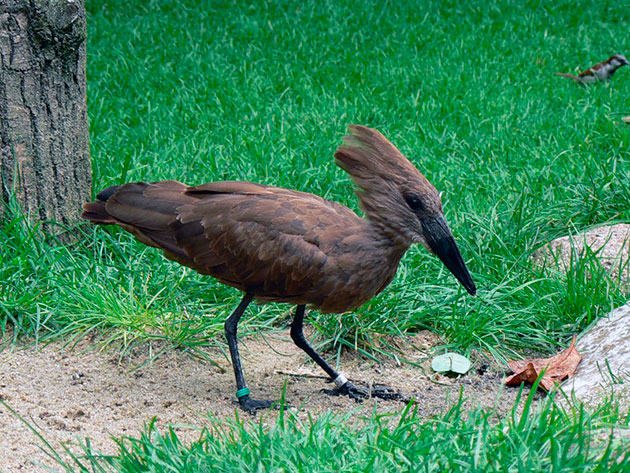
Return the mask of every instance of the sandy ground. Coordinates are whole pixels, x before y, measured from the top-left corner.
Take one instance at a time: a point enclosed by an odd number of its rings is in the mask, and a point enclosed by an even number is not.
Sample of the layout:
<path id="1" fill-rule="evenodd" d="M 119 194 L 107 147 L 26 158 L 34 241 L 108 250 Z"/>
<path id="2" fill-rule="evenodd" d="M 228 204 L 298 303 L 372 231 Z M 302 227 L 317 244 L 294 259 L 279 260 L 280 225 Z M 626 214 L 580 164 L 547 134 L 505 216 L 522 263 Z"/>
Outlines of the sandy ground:
<path id="1" fill-rule="evenodd" d="M 183 439 L 192 440 L 198 436 L 198 428 L 208 423 L 208 414 L 221 418 L 233 418 L 236 405 L 233 399 L 234 383 L 231 365 L 219 349 L 207 351 L 219 363 L 220 368 L 178 351 L 172 351 L 139 368 L 148 358 L 147 353 L 138 352 L 121 361 L 111 352 L 98 351 L 99 341 L 83 341 L 71 350 L 56 342 L 43 347 L 29 346 L 6 348 L 0 353 L 0 398 L 38 430 L 59 452 L 61 443 L 75 443 L 88 436 L 94 447 L 104 453 L 116 452 L 111 436 L 135 435 L 155 416 L 158 427 L 174 423 Z M 380 364 L 349 354 L 342 361 L 343 371 L 351 380 L 386 384 L 417 400 L 421 414 L 427 416 L 440 412 L 454 402 L 462 388 L 469 407 L 476 405 L 495 406 L 504 411 L 512 406 L 517 390 L 501 387 L 502 373 L 494 369 L 487 369 L 483 360 L 477 360 L 474 369 L 461 379 L 443 377 L 431 378 L 429 366 L 432 348 L 441 342 L 431 333 L 423 332 L 411 339 L 405 354 L 407 358 L 420 363 L 423 369 L 407 363 L 399 366 L 392 362 Z M 344 397 L 331 397 L 320 391 L 331 386 L 320 375 L 319 369 L 288 339 L 288 334 L 280 333 L 243 339 L 241 345 L 245 374 L 255 399 L 277 399 L 287 382 L 287 400 L 299 417 L 331 410 L 338 412 L 353 410 L 369 415 L 375 407 L 380 412 L 400 410 L 404 404 L 399 401 L 368 400 L 360 405 Z M 47 472 L 41 465 L 57 467 L 40 449 L 41 443 L 23 422 L 0 404 L 0 472 Z M 278 411 L 266 411 L 251 418 L 262 416 L 272 423 Z"/>

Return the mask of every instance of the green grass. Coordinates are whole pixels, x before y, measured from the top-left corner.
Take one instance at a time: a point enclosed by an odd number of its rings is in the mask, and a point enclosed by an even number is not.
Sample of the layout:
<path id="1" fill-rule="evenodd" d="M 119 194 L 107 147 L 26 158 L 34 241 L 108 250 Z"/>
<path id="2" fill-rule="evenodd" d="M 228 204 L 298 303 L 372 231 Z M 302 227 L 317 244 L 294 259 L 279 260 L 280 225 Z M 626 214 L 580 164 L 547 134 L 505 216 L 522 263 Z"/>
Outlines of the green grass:
<path id="1" fill-rule="evenodd" d="M 393 6 L 367 2 L 270 3 L 138 1 L 123 8 L 116 2 L 88 2 L 88 98 L 95 190 L 120 182 L 173 178 L 193 183 L 225 179 L 242 179 L 310 191 L 358 209 L 348 177 L 333 164 L 332 155 L 349 122 L 378 127 L 414 161 L 443 194 L 446 213 L 480 291 L 477 299 L 467 296 L 440 263 L 419 247 L 407 252 L 395 281 L 379 296 L 342 320 L 312 314 L 323 344 L 377 349 L 382 334 L 393 335 L 429 328 L 443 334 L 458 351 L 481 347 L 500 357 L 526 347 L 549 352 L 628 296 L 597 267 L 593 279 L 533 267 L 531 252 L 554 237 L 598 224 L 630 220 L 630 129 L 619 121 L 621 113 L 630 113 L 630 70 L 619 70 L 611 84 L 584 88 L 551 74 L 586 67 L 612 53 L 625 51 L 625 8 L 616 2 L 530 2 L 526 4 L 506 0 L 491 5 L 486 2 L 428 2 Z M 118 341 L 166 338 L 185 348 L 213 340 L 238 297 L 237 292 L 165 260 L 156 250 L 146 248 L 120 230 L 84 227 L 82 241 L 71 249 L 49 248 L 16 213 L 0 229 L 3 281 L 28 281 L 18 295 L 3 284 L 0 300 L 3 326 L 9 321 L 25 333 L 81 333 L 97 328 L 106 330 Z M 248 312 L 244 330 L 285 322 L 290 307 L 269 306 Z M 581 264 L 594 265 L 587 254 Z"/>
<path id="2" fill-rule="evenodd" d="M 212 471 L 231 472 L 482 472 L 567 472 L 626 472 L 630 466 L 629 418 L 608 400 L 592 412 L 581 409 L 565 411 L 549 400 L 532 409 L 530 393 L 520 414 L 515 410 L 501 418 L 493 410 L 463 409 L 463 397 L 442 415 L 423 419 L 411 405 L 396 414 L 366 416 L 360 419 L 353 418 L 353 414 L 339 415 L 330 412 L 319 417 L 302 420 L 290 411 L 282 411 L 277 421 L 268 425 L 239 418 L 228 420 L 209 417 L 197 440 L 190 443 L 183 442 L 172 428 L 161 433 L 151 422 L 140 436 L 118 438 L 118 452 L 114 455 L 101 455 L 87 443 L 65 448 L 67 456 L 48 445 L 46 450 L 66 472 L 116 472 L 125 473 L 158 472 L 195 473 Z"/>
<path id="3" fill-rule="evenodd" d="M 311 313 L 320 344 L 335 348 L 356 347 L 377 357 L 394 349 L 383 340 L 429 327 L 444 336 L 453 350 L 482 349 L 500 357 L 527 349 L 550 352 L 629 297 L 607 276 L 591 252 L 575 258 L 567 275 L 531 264 L 531 253 L 554 237 L 605 223 L 630 220 L 630 130 L 619 118 L 630 113 L 630 68 L 621 69 L 610 84 L 582 88 L 551 73 L 585 68 L 615 53 L 627 53 L 627 5 L 620 1 L 378 2 L 233 2 L 88 0 L 88 103 L 95 190 L 127 181 L 177 179 L 190 183 L 234 179 L 291 187 L 321 195 L 358 209 L 348 177 L 333 164 L 332 156 L 349 122 L 380 128 L 443 193 L 446 214 L 479 289 L 479 297 L 469 298 L 437 260 L 418 247 L 408 252 L 393 283 L 381 294 L 343 319 Z M 622 471 L 615 461 L 623 450 L 606 442 L 607 432 L 627 424 L 627 416 L 610 410 L 566 412 L 547 406 L 528 417 L 496 419 L 480 409 L 463 416 L 458 407 L 429 422 L 408 410 L 397 420 L 375 417 L 356 429 L 334 414 L 303 423 L 289 415 L 268 430 L 216 422 L 193 445 L 181 445 L 174 432 L 157 433 L 152 426 L 141 439 L 122 439 L 118 456 L 94 460 L 94 471 L 206 471 L 213 465 L 248 465 L 249 471 L 396 471 L 395 464 L 412 471 L 422 457 L 424 471 Z M 239 299 L 239 293 L 168 261 L 121 230 L 80 226 L 80 241 L 71 246 L 53 245 L 10 204 L 0 228 L 0 329 L 43 339 L 63 336 L 68 342 L 96 329 L 123 352 L 134 344 L 166 339 L 170 346 L 193 351 L 221 340 L 223 322 Z M 248 309 L 241 332 L 285 328 L 291 308 L 279 304 Z"/>
<path id="4" fill-rule="evenodd" d="M 39 226 L 31 224 L 14 209 L 12 218 L 8 218 L 0 231 L 4 250 L 1 257 L 0 276 L 2 281 L 1 326 L 4 334 L 8 325 L 12 327 L 14 337 L 24 334 L 46 341 L 51 338 L 63 337 L 70 343 L 89 332 L 97 330 L 103 332 L 105 344 L 110 343 L 123 352 L 138 342 L 158 340 L 169 342 L 164 346 L 182 348 L 203 355 L 197 348 L 215 342 L 217 336 L 223 333 L 224 317 L 239 300 L 238 292 L 226 291 L 208 294 L 201 279 L 189 280 L 181 269 L 173 265 L 163 264 L 159 255 L 148 248 L 142 248 L 127 238 L 112 238 L 108 232 L 82 232 L 82 241 L 70 247 L 41 238 Z M 259 316 L 250 325 L 249 330 L 258 330 L 275 320 L 275 316 L 265 316 L 266 307 L 252 310 Z M 149 260 L 155 262 L 155 269 L 145 266 L 146 270 L 136 273 L 134 268 L 150 264 Z"/>

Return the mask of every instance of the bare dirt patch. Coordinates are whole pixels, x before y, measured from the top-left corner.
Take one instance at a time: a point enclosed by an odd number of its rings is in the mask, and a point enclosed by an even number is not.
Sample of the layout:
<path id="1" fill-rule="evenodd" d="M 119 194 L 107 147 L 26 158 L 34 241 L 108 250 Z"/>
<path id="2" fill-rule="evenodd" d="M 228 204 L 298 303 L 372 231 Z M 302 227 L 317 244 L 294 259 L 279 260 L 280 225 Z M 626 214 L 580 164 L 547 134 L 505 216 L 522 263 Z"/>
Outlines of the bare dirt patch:
<path id="1" fill-rule="evenodd" d="M 0 398 L 42 433 L 60 452 L 61 443 L 74 442 L 89 437 L 94 447 L 106 454 L 117 451 L 110 436 L 135 435 L 154 417 L 158 426 L 176 425 L 175 430 L 187 441 L 198 437 L 200 428 L 208 423 L 208 414 L 220 418 L 233 418 L 237 407 L 234 401 L 234 383 L 231 365 L 219 349 L 208 350 L 209 355 L 219 363 L 219 368 L 182 352 L 172 351 L 143 366 L 148 357 L 146 347 L 121 362 L 110 352 L 97 351 L 98 343 L 83 341 L 71 350 L 56 342 L 40 348 L 32 346 L 7 348 L 0 352 Z M 433 347 L 441 343 L 431 332 L 423 332 L 410 340 L 406 356 L 421 365 L 386 363 L 380 364 L 349 354 L 341 362 L 344 372 L 350 379 L 388 385 L 417 400 L 421 415 L 428 416 L 439 413 L 454 403 L 462 388 L 468 406 L 494 407 L 505 413 L 513 404 L 518 389 L 502 388 L 502 373 L 479 359 L 468 375 L 459 379 L 432 376 L 429 366 Z M 399 401 L 368 400 L 359 405 L 346 397 L 332 397 L 322 393 L 320 389 L 332 387 L 325 379 L 288 373 L 320 375 L 320 371 L 291 341 L 285 333 L 245 338 L 241 341 L 242 357 L 246 376 L 254 398 L 275 399 L 280 396 L 285 382 L 287 386 L 286 398 L 299 417 L 329 411 L 342 412 L 357 411 L 356 419 L 369 414 L 375 409 L 380 412 L 399 411 L 405 405 Z M 0 405 L 0 472 L 46 472 L 39 464 L 55 468 L 55 464 L 40 449 L 41 441 L 17 418 Z M 258 415 L 272 423 L 278 411 L 266 411 Z"/>

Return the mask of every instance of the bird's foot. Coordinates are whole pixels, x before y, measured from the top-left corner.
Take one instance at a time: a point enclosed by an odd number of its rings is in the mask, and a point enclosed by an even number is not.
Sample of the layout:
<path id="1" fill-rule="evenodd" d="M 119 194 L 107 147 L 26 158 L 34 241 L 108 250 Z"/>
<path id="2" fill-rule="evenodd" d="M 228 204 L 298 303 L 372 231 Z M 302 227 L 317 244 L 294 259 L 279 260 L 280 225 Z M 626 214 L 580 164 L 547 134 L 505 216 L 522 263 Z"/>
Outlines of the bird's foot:
<path id="1" fill-rule="evenodd" d="M 335 389 L 322 389 L 322 392 L 329 395 L 334 396 L 346 395 L 357 402 L 361 402 L 365 399 L 372 397 L 387 400 L 395 400 L 408 401 L 408 399 L 400 393 L 395 391 L 391 387 L 384 385 L 374 385 L 369 389 L 365 387 L 355 385 L 348 381 L 340 387 Z"/>
<path id="2" fill-rule="evenodd" d="M 277 402 L 268 400 L 257 400 L 251 399 L 248 395 L 239 398 L 238 401 L 240 405 L 244 410 L 250 414 L 254 414 L 257 410 L 267 409 L 273 406 Z"/>
<path id="3" fill-rule="evenodd" d="M 356 386 L 348 381 L 340 387 L 333 389 L 322 389 L 321 392 L 331 396 L 339 396 L 343 395 L 349 397 L 357 402 L 361 402 L 365 399 L 370 398 L 370 392 L 367 388 Z"/>
<path id="4" fill-rule="evenodd" d="M 388 386 L 384 385 L 373 385 L 371 392 L 371 396 L 386 400 L 393 400 L 407 402 L 410 400 L 398 391 L 396 391 L 392 388 Z"/>

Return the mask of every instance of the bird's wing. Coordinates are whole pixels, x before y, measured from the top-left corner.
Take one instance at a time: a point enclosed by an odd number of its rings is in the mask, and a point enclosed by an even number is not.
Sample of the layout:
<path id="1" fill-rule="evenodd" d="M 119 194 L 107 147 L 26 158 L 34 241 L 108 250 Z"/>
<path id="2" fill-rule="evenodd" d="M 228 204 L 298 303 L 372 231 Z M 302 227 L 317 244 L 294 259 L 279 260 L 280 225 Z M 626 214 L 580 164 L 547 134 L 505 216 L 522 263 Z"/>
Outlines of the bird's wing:
<path id="1" fill-rule="evenodd" d="M 245 181 L 222 181 L 218 182 L 213 182 L 195 186 L 187 187 L 186 192 L 187 194 L 198 198 L 202 198 L 207 195 L 220 194 L 263 194 L 272 193 L 275 188 Z"/>
<path id="2" fill-rule="evenodd" d="M 266 196 L 285 196 L 289 197 L 293 200 L 300 197 L 309 202 L 315 201 L 333 209 L 338 213 L 350 216 L 356 216 L 352 211 L 343 205 L 333 201 L 328 200 L 314 194 L 294 190 L 242 181 L 220 181 L 187 188 L 186 195 L 200 199 L 217 194 L 255 195 L 259 197 Z"/>
<path id="3" fill-rule="evenodd" d="M 343 262 L 343 245 L 356 244 L 355 240 L 367 223 L 345 206 L 311 194 L 245 182 L 218 182 L 189 187 L 174 180 L 150 183 L 134 183 L 112 188 L 96 202 L 89 203 L 84 213 L 86 218 L 99 223 L 116 224 L 131 232 L 143 243 L 162 249 L 168 258 L 190 267 L 203 274 L 209 274 L 226 283 L 266 299 L 318 304 L 316 299 L 304 295 L 316 286 L 332 290 L 335 284 L 344 284 L 351 276 L 352 262 Z M 327 266 L 329 258 L 336 259 Z"/>
<path id="4" fill-rule="evenodd" d="M 597 77 L 594 72 L 594 71 L 599 69 L 601 68 L 601 64 L 599 64 L 579 73 L 578 76 L 580 78 L 594 77 L 596 78 Z"/>
<path id="5" fill-rule="evenodd" d="M 330 237 L 347 233 L 349 226 L 361 225 L 362 221 L 358 216 L 348 209 L 310 194 L 269 187 L 264 187 L 257 192 L 239 193 L 216 192 L 220 186 L 204 185 L 205 197 L 177 208 L 178 217 L 170 226 L 178 245 L 193 262 L 195 269 L 203 273 L 212 275 L 224 282 L 255 294 L 264 294 L 266 299 L 297 300 L 317 282 L 313 280 L 321 275 L 328 260 L 332 243 Z"/>
<path id="6" fill-rule="evenodd" d="M 135 235 L 138 240 L 145 244 L 163 249 L 185 259 L 185 255 L 178 245 L 170 228 L 170 224 L 176 220 L 176 210 L 179 206 L 190 203 L 193 199 L 185 195 L 186 185 L 176 181 L 169 180 L 151 183 L 142 182 L 126 184 L 114 189 L 112 193 L 104 197 L 104 201 L 90 203 L 95 207 L 101 206 L 111 220 L 107 222 L 116 224 Z"/>

